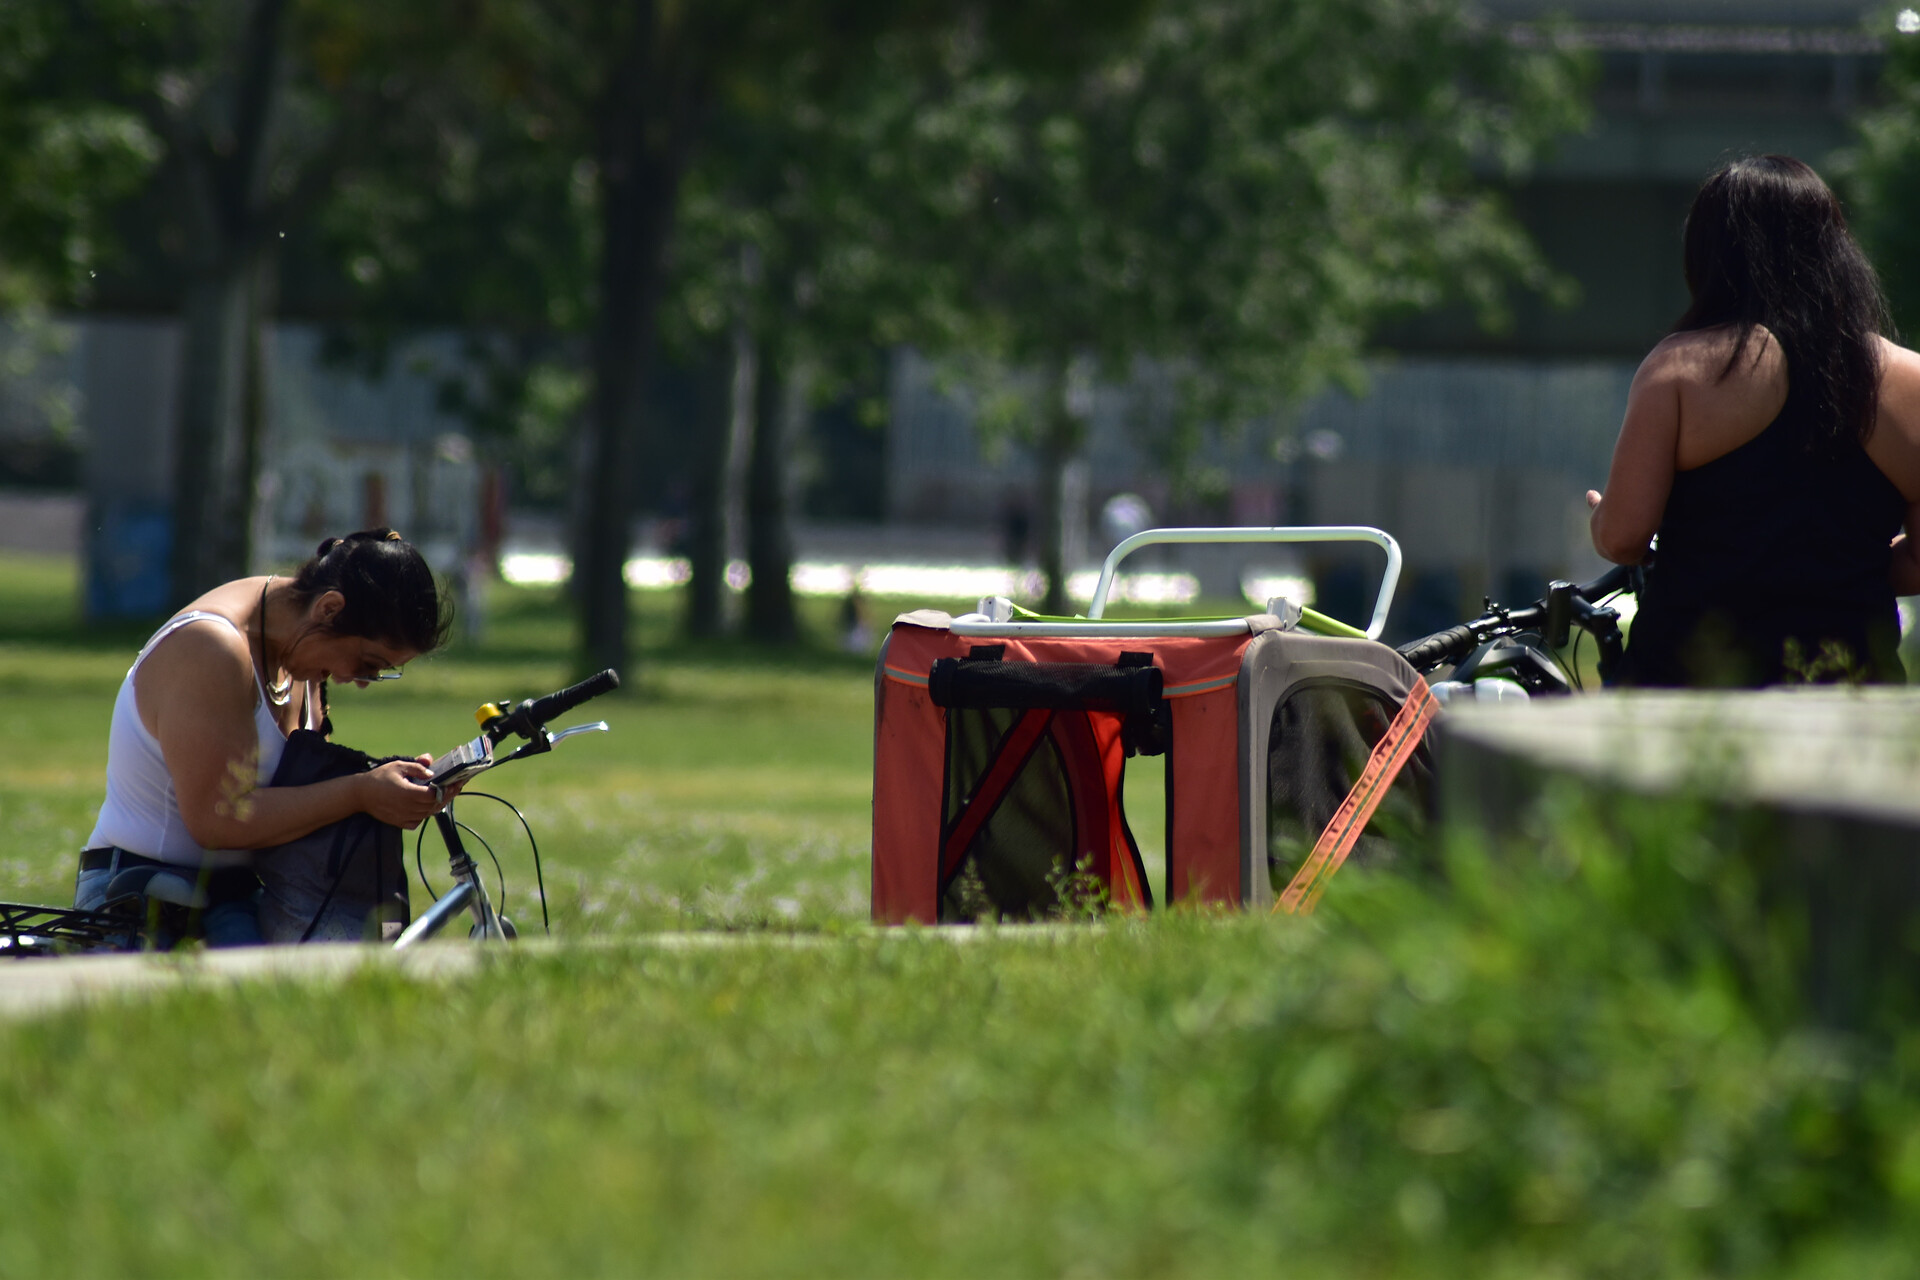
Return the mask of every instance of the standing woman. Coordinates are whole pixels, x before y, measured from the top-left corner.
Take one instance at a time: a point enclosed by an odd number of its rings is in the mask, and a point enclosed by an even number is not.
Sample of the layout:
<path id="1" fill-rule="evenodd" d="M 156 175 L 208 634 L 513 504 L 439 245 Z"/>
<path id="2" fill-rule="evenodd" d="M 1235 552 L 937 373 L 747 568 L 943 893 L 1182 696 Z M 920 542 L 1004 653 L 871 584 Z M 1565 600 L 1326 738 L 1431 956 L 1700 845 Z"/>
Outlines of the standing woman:
<path id="1" fill-rule="evenodd" d="M 1593 545 L 1607 559 L 1627 565 L 1646 561 L 1656 532 L 1659 539 L 1623 662 L 1621 683 L 1646 686 L 1754 686 L 1810 680 L 1902 681 L 1894 596 L 1920 592 L 1920 356 L 1889 341 L 1890 319 L 1875 273 L 1850 235 L 1838 200 L 1811 168 L 1787 156 L 1735 160 L 1707 178 L 1685 223 L 1684 264 L 1692 305 L 1635 375 L 1605 494 L 1589 491 Z"/>
<path id="2" fill-rule="evenodd" d="M 402 665 L 442 643 L 448 627 L 432 574 L 417 550 L 384 527 L 325 541 L 295 576 L 250 577 L 213 588 L 160 628 L 138 654 L 115 699 L 109 742 L 105 801 L 78 868 L 75 907 L 97 909 L 120 872 L 150 872 L 150 898 L 190 891 L 205 902 L 204 926 L 211 945 L 260 942 L 252 851 L 280 845 L 361 811 L 391 825 L 414 828 L 437 808 L 433 792 L 422 784 L 430 757 L 390 762 L 363 773 L 303 786 L 270 786 L 292 729 L 323 725 L 326 679 L 362 685 L 397 675 Z"/>

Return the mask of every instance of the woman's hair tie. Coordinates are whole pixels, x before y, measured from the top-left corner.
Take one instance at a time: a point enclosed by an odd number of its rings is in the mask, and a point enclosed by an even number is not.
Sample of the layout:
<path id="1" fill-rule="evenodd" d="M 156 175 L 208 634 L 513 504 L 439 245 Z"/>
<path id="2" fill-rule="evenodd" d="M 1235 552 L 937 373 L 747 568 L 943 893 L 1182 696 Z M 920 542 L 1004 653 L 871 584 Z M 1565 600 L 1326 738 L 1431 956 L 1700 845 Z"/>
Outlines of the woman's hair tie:
<path id="1" fill-rule="evenodd" d="M 385 541 L 402 541 L 402 535 L 396 530 L 389 529 L 385 537 Z"/>

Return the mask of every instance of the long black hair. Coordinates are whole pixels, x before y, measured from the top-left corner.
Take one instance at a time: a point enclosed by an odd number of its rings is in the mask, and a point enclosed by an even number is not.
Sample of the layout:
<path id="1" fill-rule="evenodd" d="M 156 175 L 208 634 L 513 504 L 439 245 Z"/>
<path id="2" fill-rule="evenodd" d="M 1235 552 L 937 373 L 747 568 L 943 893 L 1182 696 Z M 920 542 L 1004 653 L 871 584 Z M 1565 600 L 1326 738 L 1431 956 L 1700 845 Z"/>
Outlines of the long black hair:
<path id="1" fill-rule="evenodd" d="M 1812 168 L 1792 157 L 1771 154 L 1733 160 L 1708 177 L 1693 201 L 1685 226 L 1684 267 L 1692 304 L 1674 326 L 1674 333 L 1731 324 L 1737 327 L 1737 341 L 1721 378 L 1738 366 L 1757 326 L 1765 326 L 1779 343 L 1788 365 L 1789 389 L 1784 416 L 1805 426 L 1810 447 L 1825 450 L 1868 438 L 1876 418 L 1881 362 L 1875 336 L 1892 332 L 1890 313 L 1875 271 L 1850 234 L 1840 202 Z"/>
<path id="2" fill-rule="evenodd" d="M 445 642 L 451 620 L 448 603 L 439 596 L 432 572 L 418 550 L 391 529 L 382 527 L 325 540 L 298 572 L 292 585 L 303 601 L 330 590 L 339 591 L 345 602 L 327 629 L 335 634 L 363 637 L 425 654 Z"/>

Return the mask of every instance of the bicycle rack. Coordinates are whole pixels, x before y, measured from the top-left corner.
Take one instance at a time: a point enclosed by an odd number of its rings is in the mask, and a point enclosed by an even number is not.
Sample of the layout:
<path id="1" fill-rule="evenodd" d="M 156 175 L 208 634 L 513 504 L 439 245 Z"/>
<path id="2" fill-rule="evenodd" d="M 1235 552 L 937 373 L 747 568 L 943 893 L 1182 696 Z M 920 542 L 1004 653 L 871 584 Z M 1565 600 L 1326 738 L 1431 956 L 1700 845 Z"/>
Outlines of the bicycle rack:
<path id="1" fill-rule="evenodd" d="M 107 913 L 37 905 L 0 902 L 0 957 L 51 954 L 68 950 L 105 948 L 121 944 L 135 929 L 133 923 L 121 916 Z"/>

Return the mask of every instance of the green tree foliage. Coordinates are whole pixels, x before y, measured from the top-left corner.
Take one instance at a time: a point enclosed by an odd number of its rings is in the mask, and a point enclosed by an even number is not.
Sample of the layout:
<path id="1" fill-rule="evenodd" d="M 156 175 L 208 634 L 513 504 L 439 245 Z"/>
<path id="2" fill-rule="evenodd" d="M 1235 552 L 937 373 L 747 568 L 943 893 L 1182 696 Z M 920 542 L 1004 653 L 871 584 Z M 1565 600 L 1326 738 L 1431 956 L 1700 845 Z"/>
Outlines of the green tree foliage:
<path id="1" fill-rule="evenodd" d="M 158 156 L 158 142 L 135 113 L 93 97 L 59 42 L 59 5 L 28 0 L 0 5 L 0 315 L 53 300 L 68 302 L 83 300 L 105 250 L 104 215 L 111 202 L 144 180 Z"/>
<path id="2" fill-rule="evenodd" d="M 1912 214 L 1920 204 L 1920 30 L 1900 31 L 1889 15 L 1882 15 L 1883 32 L 1888 38 L 1886 57 L 1880 76 L 1880 102 L 1858 119 L 1860 143 L 1846 159 L 1842 176 L 1858 233 L 1882 277 L 1899 328 L 1910 335 L 1920 330 L 1920 228 Z"/>
<path id="3" fill-rule="evenodd" d="M 619 665 L 628 655 L 623 565 L 634 508 L 633 461 L 642 433 L 668 429 L 645 420 L 641 392 L 662 340 L 703 343 L 742 320 L 770 353 L 758 400 L 773 403 L 792 364 L 786 352 L 817 353 L 823 344 L 800 341 L 793 305 L 817 292 L 822 197 L 847 191 L 839 182 L 789 182 L 797 174 L 832 171 L 836 162 L 803 144 L 820 141 L 833 107 L 809 110 L 869 73 L 876 41 L 965 20 L 985 44 L 1015 49 L 1038 48 L 1037 31 L 1101 30 L 1132 13 L 1135 5 L 1094 7 L 1068 0 L 1037 6 L 929 0 L 904 5 L 862 0 L 824 0 L 798 5 L 598 3 L 587 0 L 494 0 L 466 11 L 466 73 L 446 112 L 397 149 L 425 162 L 346 183 L 329 229 L 364 246 L 349 255 L 359 278 L 409 270 L 423 298 L 440 290 L 462 297 L 450 309 L 472 322 L 491 315 L 537 346 L 536 330 L 580 328 L 587 370 L 575 583 L 587 665 Z M 695 171 L 717 215 L 683 243 L 684 180 Z M 543 356 L 508 352 L 501 391 L 512 401 Z M 733 276 L 749 247 L 765 265 L 750 306 Z M 762 466 L 754 488 L 763 497 L 777 497 L 778 477 Z M 791 611 L 764 599 L 774 632 L 791 626 Z M 716 312 L 702 282 L 725 294 Z M 785 582 L 783 570 L 760 574 L 764 584 Z M 685 306 L 667 307 L 684 287 Z M 777 510 L 761 530 L 780 527 Z"/>
<path id="4" fill-rule="evenodd" d="M 97 270 L 114 258 L 105 218 L 113 201 L 139 186 L 151 171 L 161 148 L 137 114 L 95 98 L 59 43 L 60 9 L 42 0 L 20 0 L 0 7 L 0 382 L 25 393 L 52 428 L 51 440 L 13 444 L 10 457 L 0 461 L 0 476 L 71 482 L 62 460 L 77 456 L 75 398 L 72 388 L 43 378 L 47 357 L 62 350 L 69 339 L 49 318 L 50 307 L 82 304 L 90 296 Z"/>
<path id="5" fill-rule="evenodd" d="M 183 333 L 173 487 L 173 594 L 181 600 L 248 569 L 251 510 L 265 397 L 261 326 L 275 308 L 282 241 L 319 204 L 340 169 L 406 115 L 420 83 L 443 64 L 442 48 L 460 45 L 464 10 L 457 4 L 384 5 L 365 0 L 78 0 L 57 4 L 26 0 L 7 13 L 44 47 L 51 72 L 43 89 L 88 106 L 83 118 L 113 124 L 125 137 L 157 140 L 153 182 L 134 215 L 166 226 L 156 240 L 171 259 L 162 273 L 177 286 Z M 111 184 L 68 184 L 95 214 L 111 202 Z"/>
<path id="6" fill-rule="evenodd" d="M 1582 120 L 1581 63 L 1549 47 L 1520 48 L 1460 6 L 1440 0 L 1166 0 L 1130 44 L 1075 75 L 1050 75 L 998 63 L 986 47 L 956 38 L 942 69 L 949 92 L 912 122 L 916 145 L 899 159 L 962 206 L 942 244 L 968 324 L 968 348 L 1039 372 L 1042 391 L 1023 413 L 1022 434 L 1039 455 L 1050 605 L 1062 604 L 1060 477 L 1086 437 L 1077 386 L 1148 357 L 1184 378 L 1181 430 L 1265 417 L 1334 376 L 1354 378 L 1370 328 L 1392 314 L 1464 297 L 1495 321 L 1511 281 L 1538 288 L 1548 273 L 1487 180 L 1519 175 L 1537 148 Z"/>
<path id="7" fill-rule="evenodd" d="M 685 7 L 640 3 L 613 13 L 611 27 L 601 20 L 573 23 L 573 50 L 551 81 L 585 87 L 577 106 L 591 113 L 598 184 L 599 259 L 584 526 L 576 560 L 576 596 L 582 607 L 584 655 L 589 666 L 614 665 L 627 657 L 627 612 L 622 571 L 633 504 L 629 479 L 634 438 L 641 429 L 640 376 L 654 356 L 682 185 L 690 165 L 705 148 L 714 109 L 740 85 L 761 82 L 801 96 L 860 72 L 871 61 L 876 43 L 890 33 L 932 30 L 960 18 L 977 27 L 990 47 L 1022 46 L 1035 30 L 1102 30 L 1131 5 L 1096 7 L 1070 0 L 1031 5 L 923 0 L 909 4 L 871 0 L 816 0 L 779 6 L 716 3 Z M 567 27 L 550 5 L 540 21 L 547 30 Z"/>
<path id="8" fill-rule="evenodd" d="M 506 468 L 518 498 L 551 507 L 567 506 L 578 478 L 565 467 L 566 439 L 578 429 L 590 387 L 583 357 L 595 292 L 597 175 L 587 118 L 561 88 L 533 74 L 526 42 L 531 36 L 511 5 L 487 5 L 444 20 L 449 35 L 413 83 L 405 112 L 389 120 L 340 166 L 328 199 L 316 210 L 315 269 L 344 299 L 329 342 L 329 355 L 373 372 L 384 366 L 396 337 L 419 326 L 450 326 L 466 334 L 461 367 L 439 370 L 442 399 L 471 425 L 485 459 Z"/>
<path id="9" fill-rule="evenodd" d="M 913 153 L 912 122 L 939 90 L 927 57 L 952 30 L 897 32 L 876 42 L 875 56 L 858 69 L 827 81 L 805 64 L 785 68 L 776 78 L 739 78 L 722 87 L 707 145 L 690 170 L 683 192 L 664 333 L 682 350 L 727 345 L 734 355 L 741 440 L 725 424 L 712 429 L 700 460 L 689 626 L 698 635 L 719 626 L 717 591 L 709 582 L 722 568 L 727 476 L 738 476 L 750 583 L 745 627 L 756 638 L 785 641 L 795 630 L 786 496 L 792 480 L 792 421 L 803 406 L 868 389 L 881 380 L 887 349 L 902 342 L 955 341 L 963 330 L 943 246 L 964 206 L 940 200 L 945 184 L 931 183 L 901 153 Z M 726 456 L 737 445 L 746 457 Z"/>

